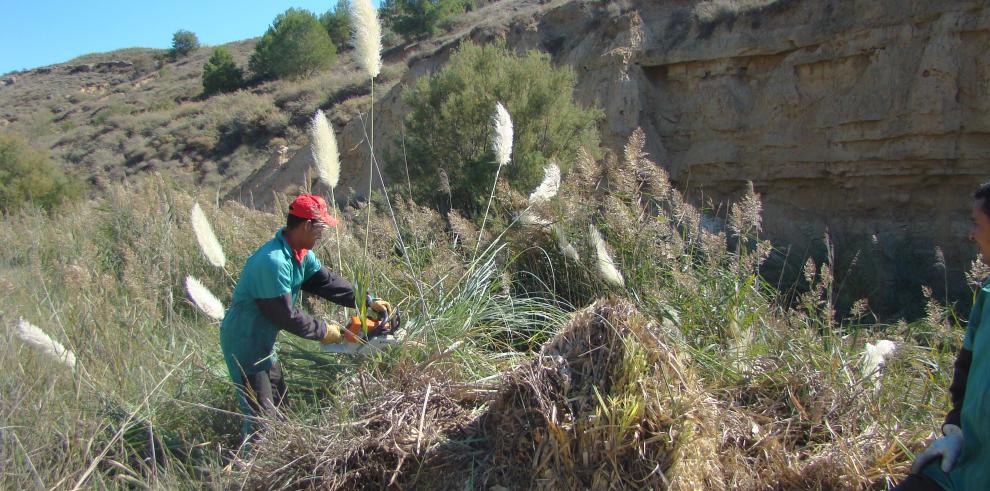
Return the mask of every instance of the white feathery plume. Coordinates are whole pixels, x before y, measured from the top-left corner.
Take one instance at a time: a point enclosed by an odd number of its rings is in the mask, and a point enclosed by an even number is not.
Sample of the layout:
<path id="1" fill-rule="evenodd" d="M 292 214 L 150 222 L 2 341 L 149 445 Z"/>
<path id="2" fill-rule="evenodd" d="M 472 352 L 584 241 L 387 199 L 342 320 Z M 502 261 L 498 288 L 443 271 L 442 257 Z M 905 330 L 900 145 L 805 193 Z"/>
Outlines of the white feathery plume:
<path id="1" fill-rule="evenodd" d="M 492 201 L 497 187 L 498 179 L 502 166 L 508 164 L 511 158 L 512 146 L 512 139 L 513 135 L 511 118 L 508 112 L 500 102 L 496 102 L 496 113 L 493 118 L 494 133 L 493 138 L 493 147 L 498 165 L 496 171 L 492 189 L 479 232 L 479 239 L 476 244 L 475 257 L 482 241 L 485 226 Z"/>
<path id="2" fill-rule="evenodd" d="M 309 129 L 311 141 L 311 150 L 319 175 L 320 181 L 330 189 L 335 188 L 338 182 L 340 173 L 340 164 L 337 144 L 333 130 L 322 110 L 317 110 L 313 117 Z"/>
<path id="3" fill-rule="evenodd" d="M 354 45 L 356 54 L 356 60 L 360 68 L 368 74 L 369 78 L 374 79 L 380 72 L 382 63 L 381 58 L 382 44 L 381 29 L 377 11 L 370 0 L 351 0 L 350 15 Z"/>
<path id="4" fill-rule="evenodd" d="M 560 172 L 559 167 L 552 163 L 544 168 L 545 177 L 539 186 L 533 191 L 529 197 L 529 204 L 533 205 L 546 202 L 553 198 L 558 192 L 560 184 Z"/>
<path id="5" fill-rule="evenodd" d="M 862 373 L 864 377 L 871 376 L 876 380 L 880 375 L 878 369 L 885 363 L 885 358 L 895 351 L 895 342 L 888 340 L 880 340 L 875 343 L 866 343 L 865 349 L 862 356 L 863 362 Z"/>
<path id="6" fill-rule="evenodd" d="M 48 336 L 43 330 L 21 318 L 20 318 L 14 331 L 22 341 L 38 349 L 46 355 L 73 370 L 76 368 L 76 358 L 73 352 L 67 349 L 62 345 Z"/>
<path id="7" fill-rule="evenodd" d="M 195 203 L 191 213 L 191 222 L 196 238 L 203 253 L 209 262 L 213 265 L 219 268 L 224 268 L 226 259 L 222 247 L 217 239 L 209 222 L 199 204 Z"/>
<path id="8" fill-rule="evenodd" d="M 513 124 L 509 113 L 499 101 L 496 105 L 496 113 L 493 119 L 494 129 L 494 134 L 493 145 L 499 167 L 508 164 L 511 158 L 513 134 Z"/>
<path id="9" fill-rule="evenodd" d="M 592 244 L 596 250 L 597 256 L 597 265 L 600 273 L 605 281 L 617 287 L 624 287 L 624 280 L 622 274 L 616 267 L 612 258 L 609 254 L 604 240 L 593 224 L 589 225 L 589 233 Z"/>
<path id="10" fill-rule="evenodd" d="M 557 240 L 559 248 L 566 258 L 570 259 L 576 262 L 580 260 L 579 254 L 574 246 L 568 241 L 566 236 L 563 231 L 559 226 L 555 226 L 553 230 Z"/>
<path id="11" fill-rule="evenodd" d="M 186 288 L 191 300 L 205 315 L 215 320 L 222 320 L 225 314 L 223 304 L 198 280 L 191 276 L 187 276 L 186 281 Z"/>
<path id="12" fill-rule="evenodd" d="M 527 227 L 545 227 L 552 223 L 548 220 L 543 218 L 529 209 L 525 209 L 519 213 L 519 221 L 522 226 Z"/>

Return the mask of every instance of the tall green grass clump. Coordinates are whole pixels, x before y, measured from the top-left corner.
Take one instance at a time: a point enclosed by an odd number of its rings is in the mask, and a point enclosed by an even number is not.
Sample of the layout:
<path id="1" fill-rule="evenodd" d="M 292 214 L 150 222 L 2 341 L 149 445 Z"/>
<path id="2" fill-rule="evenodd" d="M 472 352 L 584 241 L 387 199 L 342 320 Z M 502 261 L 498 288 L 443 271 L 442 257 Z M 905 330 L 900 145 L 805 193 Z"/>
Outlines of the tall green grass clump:
<path id="1" fill-rule="evenodd" d="M 0 362 L 9 376 L 2 385 L 4 444 L 3 487 L 116 487 L 139 481 L 170 486 L 200 486 L 210 482 L 210 474 L 219 470 L 221 447 L 234 447 L 236 426 L 222 414 L 237 407 L 227 386 L 214 328 L 184 300 L 183 281 L 185 271 L 203 269 L 187 219 L 193 200 L 162 183 L 146 183 L 127 188 L 114 188 L 105 198 L 72 204 L 51 218 L 34 208 L 5 218 L 0 225 L 11 246 L 0 258 L 4 274 L 0 315 L 6 328 L 19 316 L 39 327 L 75 356 L 77 369 L 74 373 L 42 356 L 35 356 L 5 335 Z M 205 271 L 199 274 L 206 285 L 222 284 L 223 276 Z M 230 258 L 243 261 L 246 252 L 238 247 Z M 16 285 L 7 280 L 21 278 Z"/>

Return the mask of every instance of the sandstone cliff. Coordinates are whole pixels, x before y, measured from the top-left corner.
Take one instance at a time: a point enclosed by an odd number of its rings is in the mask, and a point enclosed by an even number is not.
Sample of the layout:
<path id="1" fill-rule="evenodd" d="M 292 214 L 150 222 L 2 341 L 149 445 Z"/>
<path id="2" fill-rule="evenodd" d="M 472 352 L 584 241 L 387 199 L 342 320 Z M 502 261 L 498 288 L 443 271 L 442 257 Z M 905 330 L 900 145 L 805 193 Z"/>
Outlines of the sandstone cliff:
<path id="1" fill-rule="evenodd" d="M 452 48 L 465 40 L 484 42 L 503 37 L 512 48 L 548 50 L 557 63 L 573 65 L 580 79 L 576 96 L 582 103 L 599 105 L 607 115 L 601 127 L 604 144 L 618 149 L 635 127 L 644 127 L 652 156 L 670 171 L 672 178 L 698 202 L 712 202 L 715 211 L 724 214 L 724 202 L 739 194 L 750 179 L 765 201 L 765 231 L 795 267 L 808 255 L 824 255 L 823 235 L 827 230 L 835 244 L 840 277 L 860 251 L 854 274 L 870 281 L 850 281 L 844 293 L 853 298 L 868 294 L 873 305 L 889 312 L 918 306 L 918 283 L 943 285 L 942 270 L 934 266 L 936 245 L 944 251 L 949 279 L 961 299 L 962 272 L 975 252 L 965 240 L 972 189 L 990 177 L 990 8 L 985 1 L 858 0 L 642 1 L 608 2 L 574 0 L 543 3 L 531 0 L 490 5 L 473 29 L 440 39 L 435 48 L 409 59 L 405 78 L 376 103 L 376 149 L 392 145 L 401 133 L 403 85 L 442 66 Z M 345 169 L 338 195 L 367 188 L 367 147 L 360 119 L 339 130 Z M 235 192 L 265 192 L 261 205 L 270 201 L 270 188 L 287 191 L 310 164 L 309 150 L 303 147 L 279 172 L 264 171 Z"/>

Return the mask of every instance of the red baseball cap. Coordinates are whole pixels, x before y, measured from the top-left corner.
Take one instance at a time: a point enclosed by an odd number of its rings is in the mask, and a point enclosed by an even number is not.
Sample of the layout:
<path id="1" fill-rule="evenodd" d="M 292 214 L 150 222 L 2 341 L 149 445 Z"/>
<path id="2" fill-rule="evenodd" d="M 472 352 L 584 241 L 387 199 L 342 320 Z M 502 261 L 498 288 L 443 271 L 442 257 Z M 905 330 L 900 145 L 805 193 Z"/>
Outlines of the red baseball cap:
<path id="1" fill-rule="evenodd" d="M 336 226 L 338 221 L 328 213 L 328 209 L 327 204 L 322 197 L 310 194 L 301 194 L 295 198 L 289 207 L 289 214 L 305 219 L 311 220 L 316 219 L 330 226 Z"/>

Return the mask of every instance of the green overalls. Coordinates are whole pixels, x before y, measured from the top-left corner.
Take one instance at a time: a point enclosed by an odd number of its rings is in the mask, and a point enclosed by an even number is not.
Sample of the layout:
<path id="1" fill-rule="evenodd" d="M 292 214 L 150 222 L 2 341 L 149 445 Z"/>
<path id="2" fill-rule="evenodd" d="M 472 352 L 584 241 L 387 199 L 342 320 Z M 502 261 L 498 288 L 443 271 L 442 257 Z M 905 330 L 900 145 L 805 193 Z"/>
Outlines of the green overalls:
<path id="1" fill-rule="evenodd" d="M 949 491 L 969 491 L 987 489 L 990 485 L 990 300 L 990 280 L 989 278 L 978 292 L 969 320 L 964 342 L 964 348 L 972 351 L 972 363 L 970 367 L 961 412 L 961 426 L 963 437 L 963 449 L 952 470 L 947 474 L 940 469 L 941 459 L 935 460 L 923 469 L 922 474 L 930 478 Z"/>
<path id="2" fill-rule="evenodd" d="M 279 329 L 263 316 L 254 301 L 258 299 L 268 299 L 291 293 L 294 304 L 298 301 L 302 283 L 322 267 L 312 250 L 308 252 L 300 263 L 284 238 L 280 229 L 271 240 L 260 247 L 246 262 L 234 290 L 230 306 L 227 310 L 220 329 L 220 343 L 231 380 L 238 385 L 243 385 L 242 372 L 247 375 L 270 369 L 277 358 L 274 347 Z M 238 398 L 242 414 L 250 414 L 250 409 L 245 395 L 238 389 Z M 254 430 L 250 421 L 245 420 L 241 431 L 247 434 Z"/>

